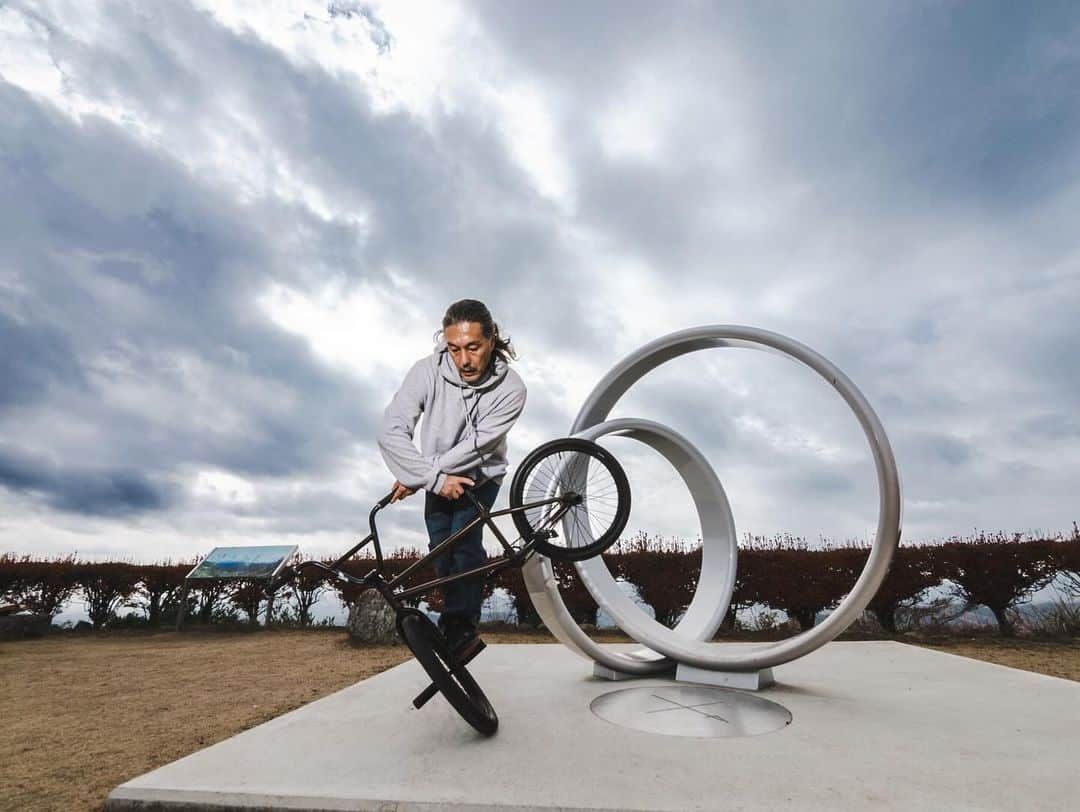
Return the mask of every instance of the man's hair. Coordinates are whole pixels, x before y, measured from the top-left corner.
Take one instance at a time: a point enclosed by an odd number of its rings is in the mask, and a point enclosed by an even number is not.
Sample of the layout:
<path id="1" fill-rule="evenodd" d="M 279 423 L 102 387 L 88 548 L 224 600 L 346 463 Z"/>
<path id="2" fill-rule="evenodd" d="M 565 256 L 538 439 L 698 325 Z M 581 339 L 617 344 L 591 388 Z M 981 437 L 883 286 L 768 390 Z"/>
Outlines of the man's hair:
<path id="1" fill-rule="evenodd" d="M 483 302 L 471 299 L 462 299 L 451 304 L 446 311 L 442 321 L 442 328 L 435 333 L 435 340 L 439 341 L 443 337 L 444 329 L 452 325 L 463 322 L 474 322 L 480 324 L 485 338 L 494 338 L 494 354 L 508 362 L 512 359 L 516 359 L 517 355 L 508 337 L 504 338 L 500 335 L 498 324 L 494 322 L 490 312 Z"/>

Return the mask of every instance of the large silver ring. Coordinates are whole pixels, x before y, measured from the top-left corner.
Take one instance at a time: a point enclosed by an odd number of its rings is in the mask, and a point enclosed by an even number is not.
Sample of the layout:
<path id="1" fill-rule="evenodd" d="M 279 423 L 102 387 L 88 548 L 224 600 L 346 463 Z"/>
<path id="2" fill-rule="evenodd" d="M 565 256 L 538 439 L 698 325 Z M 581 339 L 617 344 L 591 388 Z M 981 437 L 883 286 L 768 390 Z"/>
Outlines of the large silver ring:
<path id="1" fill-rule="evenodd" d="M 704 533 L 719 533 L 719 518 L 725 511 L 731 538 L 730 569 L 721 571 L 718 562 L 706 573 L 704 550 L 702 574 L 695 597 L 682 621 L 672 630 L 654 621 L 626 597 L 599 557 L 576 565 L 589 592 L 620 628 L 648 649 L 622 654 L 597 646 L 571 618 L 561 597 L 548 560 L 535 556 L 522 571 L 538 613 L 555 636 L 578 653 L 616 671 L 634 674 L 654 673 L 670 666 L 670 660 L 708 670 L 749 671 L 773 667 L 801 657 L 835 638 L 860 616 L 884 579 L 901 534 L 901 486 L 893 452 L 878 417 L 853 382 L 827 359 L 799 342 L 765 330 L 741 326 L 717 325 L 686 329 L 655 340 L 623 359 L 604 377 L 583 404 L 570 433 L 592 439 L 611 433 L 625 434 L 652 445 L 679 468 L 675 459 L 694 460 L 688 469 L 679 469 L 695 500 Z M 712 347 L 739 347 L 771 351 L 799 361 L 821 375 L 844 399 L 860 423 L 873 454 L 879 493 L 878 525 L 870 554 L 854 587 L 833 612 L 818 625 L 783 641 L 745 649 L 709 643 L 727 610 L 735 574 L 734 525 L 725 496 L 709 505 L 708 498 L 698 499 L 707 490 L 723 495 L 722 486 L 700 453 L 683 437 L 651 421 L 628 420 L 604 422 L 616 402 L 635 382 L 662 363 L 688 353 Z"/>

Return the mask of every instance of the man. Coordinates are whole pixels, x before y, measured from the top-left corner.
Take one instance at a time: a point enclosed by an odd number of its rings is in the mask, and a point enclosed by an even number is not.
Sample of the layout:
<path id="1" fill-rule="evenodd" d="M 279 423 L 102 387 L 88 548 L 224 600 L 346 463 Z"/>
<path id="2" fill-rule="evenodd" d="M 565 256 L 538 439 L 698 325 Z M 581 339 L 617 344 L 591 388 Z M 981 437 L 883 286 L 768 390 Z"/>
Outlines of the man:
<path id="1" fill-rule="evenodd" d="M 492 507 L 507 469 L 507 434 L 519 416 L 526 401 L 526 386 L 508 363 L 517 356 L 508 340 L 504 339 L 483 302 L 467 299 L 452 303 L 444 315 L 433 354 L 415 363 L 384 413 L 378 436 L 379 450 L 395 479 L 392 502 L 408 497 L 421 488 L 425 490 L 425 519 L 431 549 L 477 517 L 476 508 L 463 494 L 466 487 L 485 508 Z M 449 583 L 443 588 L 444 608 L 438 623 L 454 650 L 463 651 L 477 635 L 482 599 L 482 577 Z M 476 526 L 435 560 L 436 573 L 440 577 L 480 567 L 487 561 L 482 542 L 483 525 Z M 413 442 L 413 432 L 423 413 L 419 452 Z"/>

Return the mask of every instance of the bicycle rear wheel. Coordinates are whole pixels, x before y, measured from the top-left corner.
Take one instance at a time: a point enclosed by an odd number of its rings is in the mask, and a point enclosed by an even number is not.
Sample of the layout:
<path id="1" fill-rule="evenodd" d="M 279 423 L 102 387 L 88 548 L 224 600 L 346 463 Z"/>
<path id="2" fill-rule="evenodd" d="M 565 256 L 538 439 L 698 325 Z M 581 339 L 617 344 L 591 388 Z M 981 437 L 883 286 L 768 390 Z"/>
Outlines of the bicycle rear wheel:
<path id="1" fill-rule="evenodd" d="M 416 610 L 405 610 L 398 614 L 397 623 L 399 632 L 414 655 L 439 690 L 461 717 L 484 736 L 494 735 L 498 727 L 498 717 L 485 694 L 464 666 L 460 665 L 455 668 L 448 647 L 434 623 L 424 614 Z"/>
<path id="2" fill-rule="evenodd" d="M 580 561 L 601 553 L 613 544 L 624 529 L 629 516 L 631 504 L 630 488 L 625 472 L 611 453 L 592 441 L 575 438 L 563 438 L 546 443 L 533 450 L 520 464 L 512 481 L 509 499 L 512 508 L 525 508 L 512 513 L 514 524 L 524 539 L 533 541 L 537 551 L 552 558 L 567 561 Z M 528 507 L 553 498 L 571 500 L 571 506 L 558 518 L 564 502 Z"/>

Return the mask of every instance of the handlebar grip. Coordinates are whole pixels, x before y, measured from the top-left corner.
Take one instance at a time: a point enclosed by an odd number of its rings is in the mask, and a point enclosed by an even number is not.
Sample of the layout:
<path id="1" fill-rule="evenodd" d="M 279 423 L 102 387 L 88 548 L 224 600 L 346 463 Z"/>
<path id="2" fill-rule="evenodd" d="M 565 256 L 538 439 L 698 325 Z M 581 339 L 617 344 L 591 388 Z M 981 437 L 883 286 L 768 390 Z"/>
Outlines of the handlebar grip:
<path id="1" fill-rule="evenodd" d="M 381 509 L 385 507 L 390 504 L 394 494 L 394 491 L 392 491 L 381 499 L 376 505 L 376 509 Z"/>

